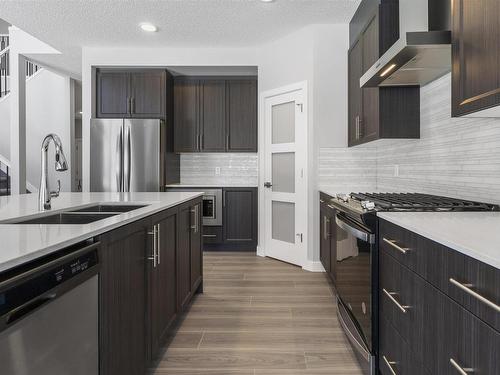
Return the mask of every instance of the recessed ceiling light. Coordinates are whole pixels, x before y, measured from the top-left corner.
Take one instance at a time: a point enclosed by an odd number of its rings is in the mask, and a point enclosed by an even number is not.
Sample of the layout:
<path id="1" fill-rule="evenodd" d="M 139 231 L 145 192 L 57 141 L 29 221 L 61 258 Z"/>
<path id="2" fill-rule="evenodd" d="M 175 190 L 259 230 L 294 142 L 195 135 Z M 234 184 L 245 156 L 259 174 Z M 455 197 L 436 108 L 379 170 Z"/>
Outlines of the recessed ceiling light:
<path id="1" fill-rule="evenodd" d="M 139 25 L 142 30 L 148 32 L 155 32 L 157 31 L 157 27 L 154 25 L 150 23 L 142 23 Z"/>
<path id="2" fill-rule="evenodd" d="M 267 3 L 274 2 L 274 0 L 260 0 L 263 2 Z"/>

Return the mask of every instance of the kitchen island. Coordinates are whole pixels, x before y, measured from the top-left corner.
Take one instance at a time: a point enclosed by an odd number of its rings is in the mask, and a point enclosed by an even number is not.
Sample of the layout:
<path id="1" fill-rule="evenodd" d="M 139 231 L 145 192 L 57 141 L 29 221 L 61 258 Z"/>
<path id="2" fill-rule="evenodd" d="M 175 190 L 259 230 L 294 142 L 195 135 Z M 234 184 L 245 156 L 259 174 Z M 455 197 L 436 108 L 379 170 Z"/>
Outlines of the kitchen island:
<path id="1" fill-rule="evenodd" d="M 201 209 L 202 192 L 169 192 L 165 193 L 64 193 L 52 201 L 53 209 L 48 212 L 38 212 L 37 195 L 10 196 L 0 199 L 0 293 L 5 285 L 13 283 L 27 274 L 27 269 L 46 269 L 60 257 L 96 250 L 98 259 L 98 318 L 99 324 L 98 343 L 99 351 L 98 360 L 99 374 L 145 374 L 162 352 L 173 325 L 189 305 L 195 294 L 203 291 L 203 265 L 201 241 L 202 226 Z M 57 279 L 63 270 L 53 265 L 53 274 Z M 86 264 L 72 264 L 70 269 L 83 269 Z M 55 217 L 60 222 L 54 224 L 50 216 Z"/>
<path id="2" fill-rule="evenodd" d="M 63 193 L 52 201 L 53 210 L 41 212 L 38 209 L 38 195 L 32 194 L 0 197 L 0 236 L 1 240 L 0 263 L 0 272 L 4 271 L 22 264 L 28 262 L 84 240 L 181 204 L 188 201 L 202 196 L 203 192 L 171 192 L 165 193 L 153 192 L 151 193 Z M 45 225 L 7 224 L 11 221 L 21 217 L 34 218 L 50 214 L 92 206 L 100 203 L 117 203 L 144 205 L 142 208 L 83 225 L 62 224 L 58 225 Z"/>

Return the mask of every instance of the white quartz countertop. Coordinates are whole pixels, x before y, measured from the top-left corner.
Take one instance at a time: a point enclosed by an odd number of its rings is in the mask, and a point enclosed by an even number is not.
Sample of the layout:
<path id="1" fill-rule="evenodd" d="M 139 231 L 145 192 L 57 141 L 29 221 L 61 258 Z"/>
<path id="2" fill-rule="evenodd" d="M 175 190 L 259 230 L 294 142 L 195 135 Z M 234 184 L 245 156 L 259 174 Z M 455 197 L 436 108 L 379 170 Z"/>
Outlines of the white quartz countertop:
<path id="1" fill-rule="evenodd" d="M 376 214 L 381 218 L 432 240 L 499 269 L 500 269 L 500 212 L 384 212 Z"/>
<path id="2" fill-rule="evenodd" d="M 195 198 L 201 196 L 202 192 L 155 192 L 151 193 L 61 193 L 59 197 L 52 200 L 52 210 L 43 212 L 38 211 L 38 194 L 29 194 L 4 197 L 0 197 L 0 272 L 51 253 L 121 226 L 146 217 Z M 143 204 L 147 206 L 88 224 L 7 224 L 9 220 L 22 217 L 28 217 L 32 218 L 71 209 L 95 205 L 100 203 Z"/>
<path id="3" fill-rule="evenodd" d="M 257 185 L 251 184 L 239 184 L 224 183 L 220 184 L 171 184 L 164 186 L 167 188 L 214 188 L 233 187 L 257 187 Z"/>

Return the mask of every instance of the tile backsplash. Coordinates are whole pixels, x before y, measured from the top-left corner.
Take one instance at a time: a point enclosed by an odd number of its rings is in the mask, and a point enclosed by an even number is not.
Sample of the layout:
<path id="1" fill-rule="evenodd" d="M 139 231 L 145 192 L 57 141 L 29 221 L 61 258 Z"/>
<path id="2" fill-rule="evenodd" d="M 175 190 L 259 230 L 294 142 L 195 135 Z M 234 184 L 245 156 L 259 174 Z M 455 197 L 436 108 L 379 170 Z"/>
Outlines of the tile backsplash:
<path id="1" fill-rule="evenodd" d="M 223 186 L 228 185 L 258 186 L 258 157 L 257 153 L 191 153 L 180 155 L 180 167 L 181 171 L 180 180 L 180 184 L 196 184 L 219 185 Z M 216 168 L 220 168 L 220 174 L 216 175 Z"/>
<path id="2" fill-rule="evenodd" d="M 382 140 L 365 147 L 320 150 L 319 186 L 335 191 L 365 190 L 411 192 L 418 192 L 500 203 L 500 118 L 451 118 L 451 75 L 449 74 L 421 88 L 421 138 L 417 140 Z M 349 186 L 350 179 L 355 182 L 353 189 L 340 189 L 344 186 Z M 376 172 L 371 173 L 372 167 Z"/>

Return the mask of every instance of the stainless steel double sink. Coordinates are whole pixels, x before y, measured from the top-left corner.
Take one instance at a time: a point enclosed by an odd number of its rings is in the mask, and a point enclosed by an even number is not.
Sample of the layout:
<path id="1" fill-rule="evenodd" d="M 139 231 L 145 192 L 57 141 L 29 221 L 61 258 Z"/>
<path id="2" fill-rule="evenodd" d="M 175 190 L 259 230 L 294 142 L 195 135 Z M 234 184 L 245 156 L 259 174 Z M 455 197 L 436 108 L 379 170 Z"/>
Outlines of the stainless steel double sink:
<path id="1" fill-rule="evenodd" d="M 17 220 L 8 221 L 9 224 L 87 224 L 138 209 L 148 206 L 146 205 L 136 205 L 100 204 L 97 205 L 70 210 L 53 214 L 49 214 L 33 218 L 21 218 Z"/>

